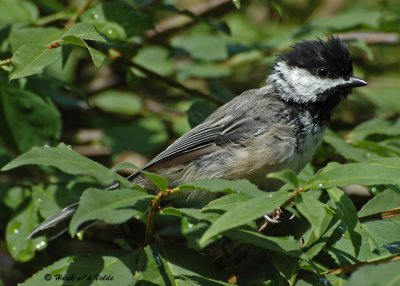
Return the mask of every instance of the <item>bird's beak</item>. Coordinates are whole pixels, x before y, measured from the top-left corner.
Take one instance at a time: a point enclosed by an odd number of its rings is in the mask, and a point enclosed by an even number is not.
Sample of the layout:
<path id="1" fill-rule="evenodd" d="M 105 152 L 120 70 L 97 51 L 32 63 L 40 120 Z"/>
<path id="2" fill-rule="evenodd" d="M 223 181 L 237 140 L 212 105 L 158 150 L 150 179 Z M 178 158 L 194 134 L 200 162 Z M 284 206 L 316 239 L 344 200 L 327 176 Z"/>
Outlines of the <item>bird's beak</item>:
<path id="1" fill-rule="evenodd" d="M 358 78 L 354 77 L 350 77 L 350 79 L 348 80 L 346 85 L 349 87 L 353 88 L 358 87 L 366 86 L 367 84 L 367 82 Z"/>

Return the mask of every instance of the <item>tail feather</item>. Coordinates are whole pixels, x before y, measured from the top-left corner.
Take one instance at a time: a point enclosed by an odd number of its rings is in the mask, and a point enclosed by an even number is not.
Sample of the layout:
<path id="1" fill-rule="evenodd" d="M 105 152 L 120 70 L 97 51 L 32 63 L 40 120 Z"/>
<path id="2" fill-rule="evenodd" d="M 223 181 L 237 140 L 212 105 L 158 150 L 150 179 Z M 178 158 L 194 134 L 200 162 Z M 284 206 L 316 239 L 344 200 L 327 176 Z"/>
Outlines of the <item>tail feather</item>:
<path id="1" fill-rule="evenodd" d="M 78 208 L 79 204 L 78 202 L 68 206 L 64 208 L 53 216 L 39 224 L 28 236 L 27 239 L 33 239 L 40 236 L 44 236 L 48 239 L 54 239 L 68 230 L 69 223 L 72 217 Z M 120 182 L 116 182 L 111 185 L 103 189 L 109 191 L 118 189 L 120 186 Z M 141 172 L 134 172 L 125 179 L 130 180 L 132 183 Z M 89 227 L 96 222 L 91 222 L 83 225 L 80 229 L 85 229 Z"/>
<path id="2" fill-rule="evenodd" d="M 58 236 L 67 231 L 69 222 L 72 216 L 76 211 L 78 207 L 78 203 L 74 203 L 64 208 L 59 212 L 53 216 L 39 224 L 29 235 L 26 239 L 32 239 L 43 235 L 47 237 L 48 239 L 52 239 Z"/>

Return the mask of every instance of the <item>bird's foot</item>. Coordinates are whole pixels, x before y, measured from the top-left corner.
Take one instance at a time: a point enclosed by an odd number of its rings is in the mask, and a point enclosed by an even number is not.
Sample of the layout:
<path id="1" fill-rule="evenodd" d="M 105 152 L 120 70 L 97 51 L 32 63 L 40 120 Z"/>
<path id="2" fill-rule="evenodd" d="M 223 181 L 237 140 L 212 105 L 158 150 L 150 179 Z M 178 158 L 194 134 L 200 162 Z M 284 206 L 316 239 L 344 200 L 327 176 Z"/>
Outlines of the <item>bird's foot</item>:
<path id="1" fill-rule="evenodd" d="M 261 226 L 258 231 L 260 232 L 265 229 L 268 225 L 280 223 L 280 218 L 283 213 L 283 212 L 280 208 L 276 208 L 272 213 L 268 214 L 264 214 L 265 223 L 262 225 Z"/>

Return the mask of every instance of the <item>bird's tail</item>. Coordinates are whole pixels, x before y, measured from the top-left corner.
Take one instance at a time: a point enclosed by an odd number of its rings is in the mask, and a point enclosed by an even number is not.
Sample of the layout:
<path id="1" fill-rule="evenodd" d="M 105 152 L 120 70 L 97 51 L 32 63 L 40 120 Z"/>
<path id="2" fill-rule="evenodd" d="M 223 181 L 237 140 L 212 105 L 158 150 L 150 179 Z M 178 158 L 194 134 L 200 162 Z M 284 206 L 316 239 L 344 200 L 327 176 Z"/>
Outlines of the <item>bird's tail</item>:
<path id="1" fill-rule="evenodd" d="M 65 232 L 68 228 L 69 222 L 72 216 L 76 211 L 78 207 L 78 203 L 74 203 L 64 208 L 59 212 L 53 216 L 39 224 L 29 235 L 26 239 L 32 239 L 44 235 L 47 239 L 52 239 L 60 235 Z"/>
<path id="2" fill-rule="evenodd" d="M 69 223 L 73 215 L 76 211 L 80 203 L 77 202 L 66 207 L 61 210 L 57 213 L 40 224 L 30 233 L 27 239 L 33 239 L 40 236 L 44 236 L 49 240 L 57 237 L 62 234 L 68 230 Z M 105 188 L 104 190 L 114 190 L 119 187 L 119 183 L 117 182 Z M 84 229 L 92 225 L 94 222 L 89 223 L 85 225 L 80 229 Z M 134 178 L 132 175 L 127 178 Z"/>

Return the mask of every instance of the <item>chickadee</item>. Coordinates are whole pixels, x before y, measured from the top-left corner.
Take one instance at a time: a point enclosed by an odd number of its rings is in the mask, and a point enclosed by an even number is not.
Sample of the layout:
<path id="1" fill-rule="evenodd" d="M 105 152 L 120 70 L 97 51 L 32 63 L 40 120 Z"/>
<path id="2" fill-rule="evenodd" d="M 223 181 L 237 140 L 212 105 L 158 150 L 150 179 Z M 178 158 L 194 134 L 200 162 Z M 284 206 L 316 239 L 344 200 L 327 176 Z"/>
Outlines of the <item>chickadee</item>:
<path id="1" fill-rule="evenodd" d="M 366 86 L 366 82 L 353 76 L 353 66 L 347 47 L 339 38 L 331 36 L 325 43 L 321 40 L 300 42 L 293 46 L 291 50 L 279 56 L 264 86 L 258 89 L 246 91 L 216 110 L 202 123 L 185 134 L 147 164 L 144 169 L 166 176 L 171 187 L 196 180 L 211 178 L 238 179 L 247 179 L 263 190 L 271 190 L 276 186 L 265 176 L 269 173 L 285 169 L 290 169 L 297 173 L 309 162 L 322 140 L 324 131 L 336 106 L 351 93 L 352 88 Z M 55 215 L 42 223 L 30 234 L 29 238 L 59 232 L 60 225 L 64 222 L 63 229 L 78 207 L 77 203 L 65 208 Z M 133 182 L 148 188 L 152 187 L 139 171 L 127 177 Z M 119 187 L 114 185 L 107 189 Z"/>

